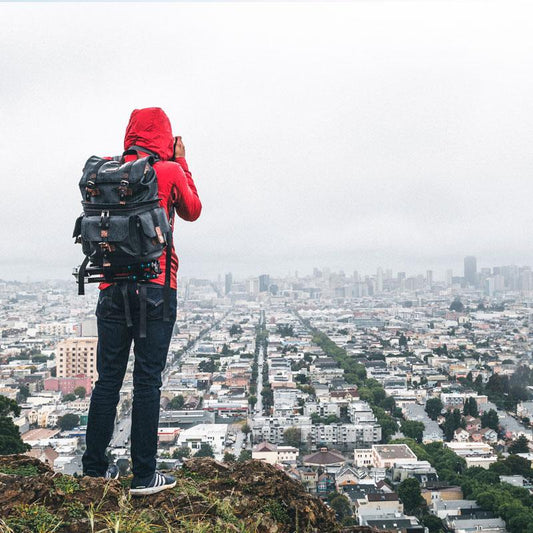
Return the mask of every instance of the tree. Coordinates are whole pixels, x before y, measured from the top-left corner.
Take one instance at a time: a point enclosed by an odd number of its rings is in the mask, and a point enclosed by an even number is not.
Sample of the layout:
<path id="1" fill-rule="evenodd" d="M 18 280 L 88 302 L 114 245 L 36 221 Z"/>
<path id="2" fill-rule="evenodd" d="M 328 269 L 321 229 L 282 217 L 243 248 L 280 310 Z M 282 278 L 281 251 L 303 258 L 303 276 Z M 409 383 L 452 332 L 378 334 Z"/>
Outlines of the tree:
<path id="1" fill-rule="evenodd" d="M 381 401 L 380 406 L 380 407 L 389 412 L 392 413 L 396 405 L 395 402 L 394 398 L 391 396 L 387 396 Z"/>
<path id="2" fill-rule="evenodd" d="M 214 458 L 214 453 L 213 449 L 211 445 L 207 443 L 202 443 L 199 450 L 196 452 L 195 457 L 209 457 Z"/>
<path id="3" fill-rule="evenodd" d="M 422 443 L 423 433 L 425 426 L 423 422 L 414 421 L 410 420 L 403 420 L 400 427 L 402 433 L 407 437 L 415 440 L 419 443 Z"/>
<path id="4" fill-rule="evenodd" d="M 445 415 L 445 420 L 442 426 L 441 426 L 444 433 L 447 441 L 451 441 L 453 439 L 455 430 L 461 427 L 462 420 L 460 411 L 457 408 L 452 411 L 448 411 Z"/>
<path id="5" fill-rule="evenodd" d="M 494 409 L 490 409 L 489 411 L 482 414 L 481 419 L 481 423 L 483 428 L 490 428 L 496 431 L 500 430 L 499 429 L 499 418 L 497 413 Z"/>
<path id="6" fill-rule="evenodd" d="M 304 374 L 300 373 L 295 376 L 295 380 L 297 383 L 304 384 L 308 384 L 309 382 L 308 377 Z"/>
<path id="7" fill-rule="evenodd" d="M 510 454 L 527 453 L 529 452 L 529 445 L 528 447 L 529 441 L 524 435 L 520 435 L 518 439 L 512 442 L 508 450 Z"/>
<path id="8" fill-rule="evenodd" d="M 248 401 L 249 404 L 251 409 L 255 409 L 254 408 L 257 402 L 257 397 L 253 394 L 249 396 Z"/>
<path id="9" fill-rule="evenodd" d="M 425 409 L 428 415 L 432 420 L 436 420 L 441 413 L 443 409 L 443 404 L 440 398 L 431 398 L 427 400 Z"/>
<path id="10" fill-rule="evenodd" d="M 204 372 L 212 373 L 216 371 L 218 367 L 218 364 L 212 359 L 208 359 L 210 360 L 204 360 L 199 363 L 198 367 L 199 371 Z"/>
<path id="11" fill-rule="evenodd" d="M 382 442 L 387 443 L 392 435 L 398 430 L 398 425 L 396 421 L 387 413 L 382 408 L 373 406 L 372 411 L 381 427 L 382 431 Z"/>
<path id="12" fill-rule="evenodd" d="M 74 428 L 79 425 L 80 419 L 78 415 L 70 413 L 67 413 L 58 419 L 58 425 L 62 431 L 68 430 L 72 430 Z"/>
<path id="13" fill-rule="evenodd" d="M 245 435 L 249 435 L 247 434 L 251 433 L 251 429 L 249 425 L 250 424 L 245 423 L 241 428 L 241 430 Z"/>
<path id="14" fill-rule="evenodd" d="M 463 414 L 466 416 L 471 416 L 477 418 L 479 414 L 476 400 L 472 397 L 468 397 L 464 403 Z"/>
<path id="15" fill-rule="evenodd" d="M 278 324 L 277 327 L 277 331 L 282 337 L 286 337 L 288 336 L 293 337 L 294 335 L 293 325 L 282 324 Z"/>
<path id="16" fill-rule="evenodd" d="M 73 401 L 76 399 L 76 395 L 72 393 L 67 393 L 63 398 L 64 402 L 68 402 Z"/>
<path id="17" fill-rule="evenodd" d="M 464 305 L 461 301 L 459 297 L 456 297 L 451 304 L 449 309 L 452 311 L 459 312 L 463 312 L 464 310 Z"/>
<path id="18" fill-rule="evenodd" d="M 408 346 L 408 341 L 406 336 L 402 333 L 399 338 L 399 346 L 401 350 L 407 350 Z"/>
<path id="19" fill-rule="evenodd" d="M 230 328 L 229 330 L 230 336 L 235 336 L 241 334 L 242 334 L 243 331 L 241 326 L 238 324 L 233 324 Z"/>
<path id="20" fill-rule="evenodd" d="M 233 453 L 227 452 L 224 453 L 223 462 L 226 463 L 233 463 L 236 461 L 236 457 Z"/>
<path id="21" fill-rule="evenodd" d="M 23 384 L 19 386 L 18 395 L 21 402 L 25 402 L 30 394 L 30 391 L 28 385 L 24 384 Z"/>
<path id="22" fill-rule="evenodd" d="M 341 494 L 337 492 L 333 492 L 328 495 L 328 502 L 330 506 L 335 512 L 338 520 L 341 521 L 346 517 L 352 516 L 352 512 L 350 502 L 346 496 Z"/>
<path id="23" fill-rule="evenodd" d="M 406 514 L 412 514 L 418 511 L 425 502 L 421 495 L 420 484 L 415 478 L 408 478 L 402 481 L 398 487 L 398 495 L 403 503 Z"/>
<path id="24" fill-rule="evenodd" d="M 296 427 L 289 427 L 284 431 L 283 438 L 285 444 L 289 446 L 293 446 L 294 447 L 299 448 L 301 441 L 301 429 Z"/>
<path id="25" fill-rule="evenodd" d="M 167 409 L 172 410 L 179 410 L 183 408 L 184 406 L 185 400 L 183 396 L 181 395 L 177 395 L 171 399 L 168 405 L 167 404 Z"/>
<path id="26" fill-rule="evenodd" d="M 429 533 L 442 533 L 444 530 L 443 521 L 436 515 L 427 513 L 423 515 L 422 520 L 424 526 L 428 528 Z"/>
<path id="27" fill-rule="evenodd" d="M 0 395 L 0 455 L 4 455 L 18 453 L 23 453 L 32 448 L 23 442 L 21 438 L 19 428 L 14 423 L 11 415 L 16 416 L 20 416 L 20 408 L 16 402 L 4 396 Z"/>
<path id="28" fill-rule="evenodd" d="M 527 478 L 531 477 L 533 473 L 531 469 L 531 461 L 517 455 L 510 455 L 504 462 L 505 464 L 513 475 L 521 475 Z"/>
<path id="29" fill-rule="evenodd" d="M 74 389 L 74 391 L 73 391 L 76 396 L 82 399 L 85 398 L 86 394 L 86 390 L 84 387 L 80 386 Z"/>
<path id="30" fill-rule="evenodd" d="M 238 460 L 238 462 L 243 462 L 252 459 L 252 454 L 251 450 L 249 450 L 243 449 L 240 453 Z"/>
<path id="31" fill-rule="evenodd" d="M 185 446 L 183 447 L 179 447 L 173 450 L 172 457 L 174 459 L 181 459 L 190 457 L 190 455 L 191 451 L 189 447 Z"/>

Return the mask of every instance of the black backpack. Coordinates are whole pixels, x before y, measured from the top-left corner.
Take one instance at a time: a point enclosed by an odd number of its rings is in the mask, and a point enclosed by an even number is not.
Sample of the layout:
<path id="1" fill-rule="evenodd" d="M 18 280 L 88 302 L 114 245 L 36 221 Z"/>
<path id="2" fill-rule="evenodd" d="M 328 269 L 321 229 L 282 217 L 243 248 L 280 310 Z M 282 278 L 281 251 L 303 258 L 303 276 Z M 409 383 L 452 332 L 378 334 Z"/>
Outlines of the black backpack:
<path id="1" fill-rule="evenodd" d="M 85 164 L 79 186 L 82 197 L 83 213 L 76 221 L 73 236 L 76 242 L 81 243 L 85 259 L 74 274 L 78 282 L 78 294 L 84 294 L 84 282 L 118 282 L 127 280 L 146 281 L 158 277 L 160 270 L 158 259 L 167 247 L 165 282 L 166 294 L 170 285 L 170 272 L 172 240 L 172 230 L 166 213 L 159 203 L 157 177 L 153 165 L 159 157 L 145 148 L 133 147 L 120 156 L 109 160 L 92 155 Z M 124 163 L 124 154 L 136 154 L 138 150 L 152 155 Z M 165 317 L 168 309 L 168 297 L 165 293 Z"/>

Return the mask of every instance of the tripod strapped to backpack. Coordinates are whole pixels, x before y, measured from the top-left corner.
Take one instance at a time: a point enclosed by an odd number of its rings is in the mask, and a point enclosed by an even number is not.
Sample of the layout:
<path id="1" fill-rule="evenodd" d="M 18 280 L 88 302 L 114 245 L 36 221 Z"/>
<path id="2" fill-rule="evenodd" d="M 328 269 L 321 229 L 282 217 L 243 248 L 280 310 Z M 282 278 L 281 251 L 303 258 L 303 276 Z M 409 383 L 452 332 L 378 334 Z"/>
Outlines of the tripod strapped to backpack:
<path id="1" fill-rule="evenodd" d="M 74 268 L 73 274 L 82 288 L 84 283 L 113 283 L 123 281 L 148 281 L 157 278 L 161 272 L 159 261 L 156 260 L 149 263 L 137 265 L 128 265 L 125 267 L 102 267 L 95 265 L 85 266 L 82 272 L 82 266 Z M 80 284 L 80 273 L 83 278 Z"/>
<path id="2" fill-rule="evenodd" d="M 76 242 L 81 244 L 85 258 L 83 262 L 73 273 L 78 283 L 78 294 L 84 295 L 84 284 L 100 282 L 117 283 L 128 281 L 147 282 L 158 277 L 161 272 L 159 259 L 166 247 L 165 289 L 164 296 L 164 318 L 168 320 L 172 239 L 172 228 L 165 209 L 159 204 L 157 177 L 153 165 L 159 159 L 158 155 L 143 147 L 133 146 L 121 156 L 108 160 L 93 155 L 85 165 L 79 186 L 82 197 L 83 214 L 76 220 L 73 236 Z M 148 152 L 149 156 L 125 162 L 124 155 Z"/>

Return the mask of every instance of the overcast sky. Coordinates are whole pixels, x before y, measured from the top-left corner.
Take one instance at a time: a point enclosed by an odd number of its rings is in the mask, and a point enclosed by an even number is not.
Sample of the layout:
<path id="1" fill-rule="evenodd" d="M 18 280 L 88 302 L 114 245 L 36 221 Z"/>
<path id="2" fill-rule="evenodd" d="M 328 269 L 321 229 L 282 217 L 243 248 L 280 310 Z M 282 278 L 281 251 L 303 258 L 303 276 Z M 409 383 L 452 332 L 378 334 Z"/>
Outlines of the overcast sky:
<path id="1" fill-rule="evenodd" d="M 132 109 L 160 105 L 170 116 L 175 135 L 183 135 L 189 164 L 205 208 L 196 223 L 179 222 L 174 233 L 183 276 L 212 276 L 231 271 L 237 276 L 265 273 L 310 272 L 313 266 L 373 273 L 378 266 L 416 273 L 432 267 L 439 278 L 447 267 L 462 275 L 462 256 L 477 255 L 479 266 L 533 263 L 533 11 L 525 1 L 409 1 L 330 3 L 0 4 L 0 160 L 3 168 L 0 201 L 0 279 L 69 278 L 72 267 L 81 261 L 81 248 L 70 240 L 73 223 L 81 209 L 78 183 L 85 160 L 92 154 L 111 155 L 121 153 L 125 127 Z"/>

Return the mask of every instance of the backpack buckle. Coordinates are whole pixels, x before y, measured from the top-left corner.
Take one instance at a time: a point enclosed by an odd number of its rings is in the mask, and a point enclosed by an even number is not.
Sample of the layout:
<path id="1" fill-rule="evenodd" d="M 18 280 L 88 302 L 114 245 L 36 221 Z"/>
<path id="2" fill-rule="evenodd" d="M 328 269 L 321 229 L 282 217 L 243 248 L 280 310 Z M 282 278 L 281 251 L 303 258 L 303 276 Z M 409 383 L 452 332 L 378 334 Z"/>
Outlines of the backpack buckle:
<path id="1" fill-rule="evenodd" d="M 114 252 L 116 248 L 115 246 L 107 242 L 100 242 L 99 245 L 101 247 L 101 251 L 104 252 Z"/>
<path id="2" fill-rule="evenodd" d="M 110 224 L 109 221 L 110 215 L 109 210 L 103 210 L 101 213 L 100 225 L 101 229 L 108 229 Z"/>
<path id="3" fill-rule="evenodd" d="M 118 188 L 120 202 L 118 202 L 122 205 L 126 205 L 126 201 L 125 200 L 127 196 L 132 196 L 132 192 L 131 188 L 128 187 L 129 183 L 127 180 L 121 180 L 120 185 Z"/>

